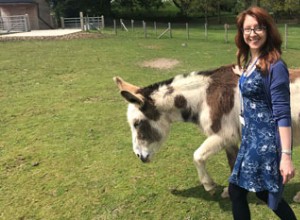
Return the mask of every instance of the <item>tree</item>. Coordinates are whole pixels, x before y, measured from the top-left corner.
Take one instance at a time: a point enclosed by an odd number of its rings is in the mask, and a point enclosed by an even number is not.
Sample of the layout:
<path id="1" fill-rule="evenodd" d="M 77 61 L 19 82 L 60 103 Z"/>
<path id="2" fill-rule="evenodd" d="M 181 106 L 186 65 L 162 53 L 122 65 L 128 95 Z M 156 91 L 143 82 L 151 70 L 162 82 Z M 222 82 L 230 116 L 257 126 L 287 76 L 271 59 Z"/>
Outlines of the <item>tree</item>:
<path id="1" fill-rule="evenodd" d="M 262 7 L 266 8 L 269 12 L 273 13 L 274 17 L 276 20 L 282 15 L 288 15 L 289 17 L 293 17 L 293 15 L 298 14 L 299 14 L 300 7 L 300 3 L 299 0 L 272 0 L 274 1 L 268 0 L 260 0 L 260 3 Z"/>
<path id="2" fill-rule="evenodd" d="M 193 2 L 193 0 L 173 0 L 174 5 L 180 10 L 180 14 L 185 15 L 183 16 L 187 16 L 189 13 L 191 6 Z"/>
<path id="3" fill-rule="evenodd" d="M 124 7 L 129 9 L 132 11 L 134 11 L 140 9 L 147 9 L 145 10 L 153 9 L 157 9 L 163 5 L 162 0 L 114 0 L 114 5 L 116 5 L 119 7 Z"/>
<path id="4" fill-rule="evenodd" d="M 51 6 L 57 17 L 62 17 L 60 16 L 69 17 L 77 17 L 79 16 L 79 12 L 83 12 L 86 14 L 98 16 L 101 15 L 109 16 L 111 13 L 111 1 L 109 0 L 48 0 Z"/>

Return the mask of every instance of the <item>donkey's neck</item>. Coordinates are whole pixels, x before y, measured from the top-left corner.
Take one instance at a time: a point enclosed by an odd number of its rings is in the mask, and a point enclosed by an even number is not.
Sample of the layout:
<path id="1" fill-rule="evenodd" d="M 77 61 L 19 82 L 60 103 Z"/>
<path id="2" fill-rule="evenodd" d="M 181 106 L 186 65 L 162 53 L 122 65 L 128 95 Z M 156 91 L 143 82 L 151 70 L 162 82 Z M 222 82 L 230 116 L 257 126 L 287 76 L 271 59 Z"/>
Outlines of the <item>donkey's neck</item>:
<path id="1" fill-rule="evenodd" d="M 206 100 L 206 92 L 208 87 L 211 80 L 209 77 L 197 74 L 198 73 L 192 73 L 186 76 L 182 75 L 176 76 L 170 84 L 163 84 L 155 91 L 151 94 L 151 98 L 153 99 L 155 104 L 159 111 L 164 112 L 171 122 L 177 121 L 181 121 L 197 123 L 199 122 L 199 115 Z"/>

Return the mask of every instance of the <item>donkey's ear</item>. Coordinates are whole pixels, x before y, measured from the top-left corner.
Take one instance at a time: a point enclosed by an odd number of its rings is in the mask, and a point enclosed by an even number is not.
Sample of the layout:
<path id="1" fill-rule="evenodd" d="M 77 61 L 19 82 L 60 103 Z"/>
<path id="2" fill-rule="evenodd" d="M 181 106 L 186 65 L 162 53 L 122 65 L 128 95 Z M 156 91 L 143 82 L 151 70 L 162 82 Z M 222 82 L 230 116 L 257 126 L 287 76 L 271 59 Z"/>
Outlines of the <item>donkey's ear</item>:
<path id="1" fill-rule="evenodd" d="M 129 91 L 135 93 L 140 89 L 140 87 L 133 85 L 123 80 L 122 78 L 118 77 L 114 77 L 113 79 L 117 85 L 120 91 Z"/>
<path id="2" fill-rule="evenodd" d="M 140 88 L 140 87 L 133 85 L 123 80 L 122 78 L 118 77 L 114 77 L 113 79 L 117 85 L 119 89 L 122 96 L 129 102 L 135 104 L 140 105 L 140 106 L 144 104 L 144 100 L 142 95 L 137 93 L 137 92 Z"/>
<path id="3" fill-rule="evenodd" d="M 129 102 L 133 104 L 137 104 L 137 105 L 141 106 L 145 103 L 144 102 L 140 95 L 134 94 L 128 91 L 121 91 L 121 95 Z"/>

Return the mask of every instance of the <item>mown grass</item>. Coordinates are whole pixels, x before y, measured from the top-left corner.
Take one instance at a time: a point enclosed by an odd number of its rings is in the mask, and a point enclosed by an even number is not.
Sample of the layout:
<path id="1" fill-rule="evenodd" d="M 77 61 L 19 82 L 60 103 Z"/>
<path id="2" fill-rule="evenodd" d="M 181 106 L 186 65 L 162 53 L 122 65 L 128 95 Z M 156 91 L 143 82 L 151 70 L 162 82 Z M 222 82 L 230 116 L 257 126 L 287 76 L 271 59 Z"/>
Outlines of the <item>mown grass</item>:
<path id="1" fill-rule="evenodd" d="M 235 46 L 231 37 L 227 45 L 215 32 L 209 40 L 191 39 L 187 42 L 184 37 L 157 40 L 153 38 L 115 36 L 110 34 L 102 39 L 89 39 L 62 41 L 36 41 L 4 42 L 0 43 L 0 193 L 0 219 L 163 219 L 231 219 L 231 208 L 229 200 L 220 198 L 222 187 L 226 185 L 229 172 L 224 152 L 211 159 L 207 166 L 211 174 L 220 186 L 216 195 L 211 196 L 199 185 L 192 159 L 193 151 L 205 140 L 194 125 L 177 123 L 173 125 L 170 137 L 151 164 L 142 164 L 133 154 L 131 144 L 131 136 L 126 120 L 126 106 L 111 78 L 118 75 L 129 81 L 141 86 L 172 77 L 177 74 L 198 70 L 210 69 L 222 65 L 235 62 Z M 170 58 L 179 60 L 181 64 L 169 70 L 159 70 L 141 67 L 141 62 L 155 58 Z M 253 219 L 275 219 L 274 215 L 251 194 L 250 203 Z M 300 190 L 299 175 L 286 187 L 285 197 L 295 210 L 296 214 L 300 216 L 300 205 L 292 202 L 293 195 Z M 300 50 L 297 43 L 284 53 L 284 58 L 290 66 L 299 67 Z M 296 147 L 294 157 L 296 167 L 300 168 L 300 149 Z M 184 48 L 181 43 L 188 43 Z"/>

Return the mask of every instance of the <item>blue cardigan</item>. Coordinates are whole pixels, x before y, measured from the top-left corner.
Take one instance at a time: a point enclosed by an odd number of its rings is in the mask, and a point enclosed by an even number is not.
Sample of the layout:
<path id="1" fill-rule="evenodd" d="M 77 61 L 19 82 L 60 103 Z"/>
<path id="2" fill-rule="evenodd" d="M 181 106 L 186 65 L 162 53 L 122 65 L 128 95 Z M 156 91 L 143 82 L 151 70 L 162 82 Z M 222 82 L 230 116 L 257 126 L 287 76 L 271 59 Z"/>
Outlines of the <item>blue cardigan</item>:
<path id="1" fill-rule="evenodd" d="M 268 103 L 278 127 L 287 127 L 291 126 L 291 115 L 290 102 L 289 73 L 287 68 L 285 64 L 282 60 L 280 60 L 270 66 L 270 70 L 268 75 L 264 77 L 264 85 Z M 268 205 L 271 209 L 276 210 L 280 201 L 281 200 L 284 186 L 283 186 L 282 181 L 279 186 L 280 187 L 279 192 L 275 193 L 269 193 Z M 277 142 L 281 149 L 281 144 L 280 140 L 279 133 L 277 133 Z M 279 160 L 278 163 L 280 163 L 280 155 L 278 156 Z"/>
<path id="2" fill-rule="evenodd" d="M 291 120 L 290 97 L 290 90 L 289 85 L 290 83 L 288 70 L 285 64 L 281 59 L 275 63 L 271 64 L 269 73 L 264 79 L 264 85 L 270 109 L 272 110 L 274 118 L 277 123 L 278 127 L 287 127 L 291 126 Z"/>

